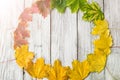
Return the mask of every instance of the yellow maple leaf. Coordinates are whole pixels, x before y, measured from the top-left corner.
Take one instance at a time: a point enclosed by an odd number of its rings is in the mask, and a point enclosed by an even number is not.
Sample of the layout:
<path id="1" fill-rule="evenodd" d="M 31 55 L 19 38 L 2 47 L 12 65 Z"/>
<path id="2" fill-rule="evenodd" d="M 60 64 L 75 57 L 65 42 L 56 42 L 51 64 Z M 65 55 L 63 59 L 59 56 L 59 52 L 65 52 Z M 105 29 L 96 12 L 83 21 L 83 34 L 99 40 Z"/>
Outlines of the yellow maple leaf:
<path id="1" fill-rule="evenodd" d="M 107 20 L 96 20 L 98 21 L 94 21 L 95 27 L 93 29 L 92 34 L 95 35 L 99 35 L 100 37 L 100 39 L 94 40 L 94 44 L 95 48 L 102 50 L 103 50 L 106 55 L 110 54 L 111 51 L 110 48 L 112 45 L 112 38 L 110 34 L 110 32 L 108 28 L 108 24 Z"/>
<path id="2" fill-rule="evenodd" d="M 37 59 L 35 63 L 30 62 L 29 65 L 29 66 L 26 70 L 31 76 L 36 78 L 41 79 L 48 76 L 48 72 L 50 68 L 50 66 L 45 64 L 44 59 L 42 58 L 38 58 L 40 59 Z"/>
<path id="3" fill-rule="evenodd" d="M 106 62 L 106 56 L 103 51 L 99 50 L 100 49 L 95 49 L 94 54 L 89 54 L 87 57 L 87 59 L 89 63 L 90 67 L 90 71 L 93 72 L 100 72 L 104 69 Z"/>
<path id="4" fill-rule="evenodd" d="M 94 35 L 98 35 L 99 33 L 99 35 L 103 33 L 104 33 L 104 30 L 105 32 L 108 28 L 108 22 L 105 20 L 98 20 L 94 22 L 95 26 L 93 29 L 92 34 Z"/>
<path id="5" fill-rule="evenodd" d="M 45 63 L 43 58 L 38 58 L 40 59 L 37 59 L 34 65 L 34 71 L 36 78 L 40 78 L 38 79 L 45 77 L 47 77 L 49 75 L 47 74 L 50 68 L 49 69 L 50 66 L 45 64 Z"/>
<path id="6" fill-rule="evenodd" d="M 28 51 L 28 45 L 24 45 L 20 47 L 17 47 L 15 53 L 16 51 L 15 55 L 17 64 L 21 67 L 25 69 L 32 77 L 38 78 L 42 78 L 47 77 L 47 71 L 49 71 L 49 65 L 47 65 L 44 63 L 44 59 L 42 58 L 37 59 L 35 63 L 32 62 L 33 57 L 34 59 L 34 54 L 33 53 Z"/>
<path id="7" fill-rule="evenodd" d="M 28 63 L 34 58 L 34 54 L 33 53 L 28 51 L 28 45 L 24 45 L 20 47 L 18 47 L 16 48 L 15 53 L 16 61 L 19 66 L 23 68 L 27 68 L 28 67 Z"/>
<path id="8" fill-rule="evenodd" d="M 69 70 L 69 67 L 64 67 L 62 66 L 60 61 L 58 60 L 57 59 L 54 63 L 54 64 L 53 68 L 52 66 L 49 72 L 49 74 L 48 79 L 51 80 L 68 80 L 68 75 L 67 74 Z"/>
<path id="9" fill-rule="evenodd" d="M 30 74 L 28 75 L 31 75 L 32 77 L 36 77 L 34 71 L 34 64 L 31 60 L 28 64 L 28 67 L 24 69 Z"/>
<path id="10" fill-rule="evenodd" d="M 104 32 L 105 33 L 100 35 L 100 39 L 95 40 L 94 43 L 95 48 L 99 49 L 104 51 L 107 56 L 110 52 L 110 48 L 112 45 L 112 38 L 110 34 L 109 35 L 109 30 L 107 30 Z"/>
<path id="11" fill-rule="evenodd" d="M 88 75 L 90 71 L 89 69 L 89 65 L 87 60 L 86 60 L 82 62 L 77 61 L 79 60 L 74 60 L 72 63 L 73 68 L 70 72 L 69 77 L 70 75 L 70 80 L 81 80 L 85 79 Z"/>

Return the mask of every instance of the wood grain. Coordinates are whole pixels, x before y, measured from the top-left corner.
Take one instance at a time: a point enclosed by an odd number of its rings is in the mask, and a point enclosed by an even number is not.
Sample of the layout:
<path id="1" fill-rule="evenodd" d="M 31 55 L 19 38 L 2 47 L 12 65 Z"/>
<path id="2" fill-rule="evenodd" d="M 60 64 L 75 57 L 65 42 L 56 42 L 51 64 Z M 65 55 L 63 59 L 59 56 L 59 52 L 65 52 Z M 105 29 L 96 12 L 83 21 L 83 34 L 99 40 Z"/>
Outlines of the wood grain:
<path id="1" fill-rule="evenodd" d="M 71 66 L 71 62 L 75 59 L 77 58 L 77 20 L 76 22 L 77 18 L 76 14 L 71 14 L 69 9 L 67 9 L 65 13 L 65 14 L 58 13 L 56 10 L 53 10 L 51 14 L 51 59 L 52 65 L 53 63 L 56 59 L 60 59 L 64 66 L 68 65 Z"/>
<path id="2" fill-rule="evenodd" d="M 71 62 L 75 59 L 82 61 L 86 59 L 86 55 L 93 52 L 93 48 L 92 41 L 96 38 L 90 35 L 91 29 L 94 25 L 92 23 L 84 22 L 82 19 L 82 15 L 83 15 L 80 11 L 76 14 L 72 14 L 70 10 L 67 8 L 65 13 L 63 14 L 59 13 L 56 9 L 52 10 L 50 15 L 49 15 L 44 19 L 41 15 L 37 14 L 33 14 L 33 20 L 29 25 L 29 29 L 31 33 L 31 36 L 29 40 L 29 50 L 35 52 L 35 57 L 34 62 L 37 58 L 41 57 L 45 58 L 45 62 L 53 64 L 56 59 L 60 59 L 63 65 L 66 66 L 68 65 L 71 66 Z M 25 8 L 30 7 L 31 5 L 34 0 L 13 0 L 7 1 L 9 0 L 3 0 L 3 3 L 1 0 L 0 7 L 0 57 L 0 80 L 40 80 L 38 79 L 32 78 L 29 74 L 20 68 L 19 68 L 14 59 L 14 52 L 12 47 L 13 45 L 13 32 L 17 26 L 18 20 L 18 18 L 20 14 L 24 9 Z M 108 58 L 107 64 L 105 70 L 100 73 L 94 73 L 90 74 L 88 78 L 84 80 L 120 80 L 120 52 L 120 36 L 119 38 L 120 32 L 120 14 L 119 16 L 120 10 L 120 0 L 94 0 L 99 3 L 103 10 L 105 14 L 105 16 L 108 21 L 112 36 L 114 40 L 114 44 L 112 48 L 112 52 L 110 56 Z M 89 0 L 90 3 L 93 0 Z M 10 60 L 13 59 L 12 61 L 7 61 Z M 5 5 L 2 4 L 7 4 Z M 4 6 L 4 11 L 3 9 Z"/>
<path id="3" fill-rule="evenodd" d="M 45 18 L 44 18 L 39 14 L 33 14 L 33 19 L 31 23 L 29 25 L 29 29 L 31 33 L 31 36 L 29 40 L 29 45 L 30 49 L 29 47 L 30 51 L 31 51 L 35 53 L 35 57 L 34 61 L 36 61 L 36 59 L 42 57 L 44 58 L 46 63 L 50 63 L 50 15 L 49 15 Z M 25 8 L 30 7 L 32 4 L 34 0 L 25 0 Z M 24 79 L 27 80 L 38 80 L 36 79 L 35 79 L 28 75 L 29 74 L 25 72 Z"/>
<path id="4" fill-rule="evenodd" d="M 34 0 L 24 0 L 24 10 L 25 8 L 30 8 Z M 23 75 L 24 76 L 24 80 L 37 80 L 33 78 L 26 71 L 24 71 L 24 75 Z M 30 51 L 33 51 L 34 52 L 34 46 L 33 45 L 34 45 L 34 43 L 32 43 L 29 41 L 29 46 L 30 48 L 29 49 L 30 49 Z M 29 24 L 29 26 L 28 26 L 30 29 L 34 27 L 32 25 L 33 23 L 37 26 L 36 23 L 33 22 L 37 21 L 38 19 L 37 20 L 34 20 L 34 17 L 33 20 L 31 24 Z M 31 37 L 32 37 L 32 34 L 31 34 Z M 33 31 L 35 31 L 33 30 Z M 30 38 L 30 39 L 32 39 Z M 33 38 L 33 39 L 35 39 Z M 36 28 L 35 28 L 36 29 Z M 32 32 L 31 32 L 32 33 Z M 33 45 L 32 44 L 33 44 Z"/>
<path id="5" fill-rule="evenodd" d="M 4 0 L 0 2 L 0 11 L 1 9 L 0 14 L 0 80 L 23 80 L 23 70 L 19 68 L 15 61 L 10 59 L 16 59 L 14 58 L 13 43 L 13 32 L 14 30 L 17 26 L 18 18 L 22 10 L 23 10 L 24 2 L 23 0 L 12 0 L 6 1 L 8 0 Z M 11 60 L 11 61 L 9 62 L 8 60 Z"/>
<path id="6" fill-rule="evenodd" d="M 119 47 L 114 47 L 116 46 L 120 46 L 120 38 L 119 36 L 120 32 L 120 28 L 119 30 L 120 26 L 120 20 L 119 16 L 120 18 L 119 12 L 120 14 L 120 1 L 118 0 L 113 0 L 115 1 L 109 0 L 110 1 L 105 0 L 104 5 L 104 9 L 106 18 L 109 22 L 109 26 L 111 30 L 112 35 L 114 42 L 113 40 L 114 44 L 112 50 L 112 52 L 110 56 L 108 57 L 107 66 L 105 70 L 105 80 L 120 80 L 120 57 L 119 59 L 120 55 L 120 51 Z"/>

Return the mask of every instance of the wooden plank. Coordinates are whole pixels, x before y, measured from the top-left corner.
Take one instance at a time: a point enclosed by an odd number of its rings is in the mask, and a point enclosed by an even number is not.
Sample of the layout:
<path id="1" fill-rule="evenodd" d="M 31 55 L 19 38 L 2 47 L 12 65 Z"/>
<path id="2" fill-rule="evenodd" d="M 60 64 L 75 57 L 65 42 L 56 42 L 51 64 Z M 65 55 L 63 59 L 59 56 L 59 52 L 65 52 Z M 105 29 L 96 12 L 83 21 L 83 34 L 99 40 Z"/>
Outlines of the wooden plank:
<path id="1" fill-rule="evenodd" d="M 114 47 L 116 46 L 120 46 L 120 41 L 119 43 L 120 39 L 119 37 L 120 31 L 120 25 L 119 27 L 120 23 L 119 23 L 120 21 L 119 16 L 120 18 L 119 12 L 120 14 L 120 5 L 119 7 L 120 1 L 118 0 L 113 0 L 115 1 L 109 0 L 110 1 L 106 0 L 105 0 L 104 5 L 105 14 L 106 18 L 109 22 L 109 26 L 111 29 L 112 36 L 114 41 L 114 45 L 112 46 L 115 48 L 112 48 L 112 52 L 108 59 L 107 63 L 107 67 L 105 72 L 106 80 L 119 80 L 120 78 L 120 63 L 119 65 L 120 61 L 119 63 L 120 57 L 119 59 L 120 55 L 119 53 L 120 51 L 119 47 Z"/>
<path id="2" fill-rule="evenodd" d="M 22 0 L 9 0 L 11 1 L 6 0 L 2 0 L 0 3 L 0 11 L 1 9 L 0 16 L 0 80 L 22 80 L 23 78 L 23 70 L 19 67 L 18 66 L 16 63 L 14 55 L 13 42 L 13 32 L 14 30 L 17 26 L 18 18 L 20 14 L 23 9 L 23 5 L 24 1 Z"/>
<path id="3" fill-rule="evenodd" d="M 24 0 L 24 8 L 30 8 L 33 2 L 33 0 Z M 25 71 L 24 72 L 24 80 L 37 80 L 33 78 Z M 31 46 L 32 48 L 31 44 L 33 43 L 30 43 L 30 47 L 29 45 L 30 49 L 30 51 L 33 51 L 34 53 L 34 46 L 32 49 Z M 29 25 L 29 27 L 30 27 L 30 26 Z"/>
<path id="4" fill-rule="evenodd" d="M 33 17 L 33 21 L 30 25 L 31 36 L 29 40 L 30 44 L 30 51 L 34 51 L 36 56 L 35 58 L 42 57 L 46 58 L 45 59 L 46 63 L 50 63 L 50 54 L 51 56 L 51 61 L 52 65 L 53 63 L 56 59 L 60 59 L 62 62 L 64 66 L 69 65 L 71 66 L 71 63 L 73 60 L 78 58 L 81 61 L 85 59 L 86 59 L 86 54 L 91 53 L 93 50 L 93 46 L 90 42 L 94 39 L 90 34 L 92 25 L 91 23 L 83 22 L 81 18 L 83 14 L 79 12 L 77 16 L 77 14 L 71 14 L 70 10 L 68 8 L 65 14 L 61 14 L 59 13 L 55 10 L 52 11 L 51 16 L 50 15 L 45 19 L 43 19 L 41 15 L 35 14 Z M 13 32 L 17 26 L 19 14 L 23 11 L 23 6 L 26 7 L 30 7 L 33 0 L 11 0 L 7 2 L 8 3 L 4 2 L 7 0 L 3 0 L 3 4 L 2 3 L 1 1 L 0 6 L 0 10 L 3 10 L 0 13 L 0 78 L 2 80 L 37 80 L 32 78 L 26 73 L 23 77 L 23 70 L 20 68 L 18 66 L 14 60 L 12 61 L 6 62 L 7 60 L 15 59 L 14 58 L 14 52 L 12 47 L 13 45 Z M 106 18 L 109 22 L 110 27 L 112 35 L 114 40 L 114 44 L 112 50 L 112 54 L 109 56 L 106 69 L 101 73 L 99 74 L 95 73 L 90 75 L 86 80 L 119 80 L 120 78 L 120 68 L 119 60 L 120 54 L 119 56 L 120 48 L 120 40 L 119 36 L 120 34 L 120 30 L 119 25 L 120 25 L 119 21 L 120 21 L 119 17 L 120 17 L 119 13 L 120 13 L 119 7 L 120 1 L 118 0 L 113 0 L 115 1 L 109 0 L 99 0 L 95 0 L 102 6 L 104 6 L 104 9 Z M 50 21 L 51 23 L 51 30 L 50 27 Z M 6 3 L 6 4 L 7 5 L 3 5 L 4 3 Z M 5 61 L 4 63 L 1 63 L 1 62 Z M 3 9 L 4 6 L 4 10 L 1 9 Z M 51 17 L 51 22 L 50 20 Z M 51 50 L 51 55 L 50 53 Z"/>
<path id="5" fill-rule="evenodd" d="M 64 14 L 58 13 L 56 9 L 52 11 L 51 16 L 51 59 L 52 65 L 56 59 L 60 59 L 62 63 L 65 67 L 67 65 L 71 66 L 72 61 L 75 59 L 77 59 L 77 18 L 76 14 L 71 14 L 71 12 L 68 8 Z"/>
<path id="6" fill-rule="evenodd" d="M 91 25 L 90 27 L 91 24 L 82 20 L 82 17 L 83 15 L 80 11 L 78 14 L 78 59 L 81 61 L 85 60 L 87 58 L 87 54 L 92 52 L 92 44 L 91 43 L 92 41 L 90 31 L 91 33 Z"/>
<path id="7" fill-rule="evenodd" d="M 39 15 L 38 15 L 34 17 L 35 22 L 34 20 L 32 25 L 31 32 L 31 36 L 30 40 L 33 42 L 29 44 L 33 47 L 34 47 L 34 51 L 36 56 L 35 57 L 36 59 L 42 57 L 46 60 L 45 61 L 47 64 L 50 63 L 50 15 L 44 19 L 43 16 Z M 37 19 L 38 17 L 38 21 L 36 21 Z"/>
<path id="8" fill-rule="evenodd" d="M 91 32 L 91 24 L 82 20 L 82 15 L 83 15 L 80 11 L 78 14 L 78 60 L 81 61 L 85 60 L 87 58 L 87 54 L 91 53 L 92 51 L 92 43 L 91 45 L 92 40 L 90 32 Z M 89 77 L 85 80 L 91 80 L 91 76 L 89 74 Z"/>
<path id="9" fill-rule="evenodd" d="M 92 53 L 94 50 L 92 42 L 96 37 L 91 36 L 90 32 L 91 32 L 93 25 L 93 24 L 83 21 L 82 18 L 83 15 L 80 11 L 78 14 L 78 59 L 81 61 L 85 60 L 87 58 L 87 54 Z M 104 72 L 104 71 L 99 74 L 97 73 L 92 73 L 85 79 L 88 80 L 105 80 L 104 77 L 105 79 Z M 99 3 L 102 8 L 103 11 L 103 0 L 94 0 L 97 1 Z M 89 0 L 90 4 L 92 1 L 93 0 Z"/>
<path id="10" fill-rule="evenodd" d="M 120 55 L 119 52 L 120 54 L 120 49 L 118 48 L 112 48 L 112 53 L 108 58 L 107 66 L 105 72 L 105 76 L 106 76 L 105 80 L 120 80 L 120 61 L 119 63 L 120 57 L 119 59 Z"/>
<path id="11" fill-rule="evenodd" d="M 104 70 L 100 73 L 93 73 L 92 76 L 92 80 L 105 80 L 105 70 Z M 100 6 L 103 12 L 104 12 L 104 0 L 95 0 L 97 3 L 98 1 L 98 3 Z M 94 38 L 93 37 L 93 39 L 94 39 Z"/>
<path id="12" fill-rule="evenodd" d="M 31 51 L 35 53 L 35 60 L 38 58 L 42 57 L 44 58 L 46 63 L 50 63 L 50 15 L 49 15 L 45 18 L 39 14 L 34 14 L 33 16 L 33 20 L 30 24 L 29 26 L 30 28 L 29 27 L 31 34 L 31 36 L 29 40 L 30 45 L 29 43 L 30 51 Z M 25 0 L 25 7 L 30 7 L 34 0 Z M 30 80 L 32 79 L 31 76 L 26 73 L 24 77 L 25 80 Z M 36 79 L 32 78 L 34 79 L 32 80 L 38 80 Z"/>

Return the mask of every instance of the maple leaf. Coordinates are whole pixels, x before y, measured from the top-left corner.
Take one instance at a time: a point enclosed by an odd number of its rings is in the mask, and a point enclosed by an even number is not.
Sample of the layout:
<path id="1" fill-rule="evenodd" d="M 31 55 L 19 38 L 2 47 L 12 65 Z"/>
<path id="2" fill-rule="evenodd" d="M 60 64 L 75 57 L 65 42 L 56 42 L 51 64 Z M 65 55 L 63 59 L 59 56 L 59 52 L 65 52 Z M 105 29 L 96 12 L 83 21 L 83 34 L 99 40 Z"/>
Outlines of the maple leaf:
<path id="1" fill-rule="evenodd" d="M 49 75 L 47 74 L 50 68 L 49 69 L 50 66 L 45 64 L 44 59 L 43 58 L 39 58 L 39 60 L 38 58 L 34 65 L 34 72 L 36 76 L 36 78 L 40 78 L 47 77 Z"/>
<path id="2" fill-rule="evenodd" d="M 100 6 L 97 4 L 99 3 L 93 2 L 90 4 L 86 4 L 83 11 L 84 13 L 83 18 L 82 16 L 83 20 L 88 21 L 102 20 L 104 19 L 104 15 L 102 11 L 101 10 Z"/>
<path id="3" fill-rule="evenodd" d="M 100 39 L 94 40 L 94 44 L 95 48 L 102 50 L 107 53 L 104 54 L 108 55 L 110 52 L 110 48 L 112 45 L 112 38 L 110 34 L 109 35 L 109 30 L 105 31 L 105 33 L 100 35 Z"/>
<path id="4" fill-rule="evenodd" d="M 18 26 L 14 33 L 14 48 L 19 47 L 22 45 L 27 45 L 28 43 L 29 42 L 25 39 L 29 37 L 30 37 L 30 33 L 27 29 L 27 22 L 21 21 L 18 25 Z"/>
<path id="5" fill-rule="evenodd" d="M 40 13 L 40 15 L 41 13 L 44 18 L 48 16 L 47 15 L 50 13 L 50 0 L 37 0 L 36 3 L 38 7 Z"/>
<path id="6" fill-rule="evenodd" d="M 32 4 L 32 5 L 31 9 L 32 13 L 39 13 L 39 9 L 36 3 Z"/>
<path id="7" fill-rule="evenodd" d="M 77 12 L 78 12 L 79 9 L 83 11 L 85 6 L 86 6 L 87 2 L 87 0 L 66 0 L 66 4 L 69 8 L 70 7 L 72 13 Z"/>
<path id="8" fill-rule="evenodd" d="M 61 62 L 58 60 L 57 59 L 54 63 L 54 64 L 53 68 L 52 66 L 49 72 L 49 74 L 48 79 L 51 80 L 68 80 L 68 75 L 67 75 L 69 68 L 70 67 L 62 67 Z"/>
<path id="9" fill-rule="evenodd" d="M 20 47 L 18 47 L 16 48 L 15 53 L 16 61 L 18 65 L 26 70 L 32 77 L 39 78 L 47 77 L 48 76 L 47 72 L 48 72 L 50 68 L 49 69 L 50 66 L 45 64 L 44 61 L 44 59 L 42 58 L 37 59 L 35 63 L 32 62 L 33 57 L 34 59 L 34 54 L 33 53 L 28 51 L 28 45 L 24 45 Z"/>
<path id="10" fill-rule="evenodd" d="M 29 64 L 27 65 L 29 65 L 26 69 L 26 70 L 32 77 L 36 78 L 41 79 L 48 76 L 48 72 L 50 68 L 50 66 L 45 64 L 44 59 L 42 58 L 38 58 L 40 59 L 37 59 L 35 63 L 31 62 L 29 62 Z"/>
<path id="11" fill-rule="evenodd" d="M 28 41 L 19 37 L 20 35 L 15 34 L 17 35 L 13 38 L 17 38 L 14 40 L 14 49 L 18 48 L 16 47 L 21 47 L 23 44 L 26 45 L 28 44 Z"/>
<path id="12" fill-rule="evenodd" d="M 72 13 L 77 12 L 78 12 L 79 8 L 79 0 L 75 0 L 73 4 L 70 5 L 70 8 Z"/>
<path id="13" fill-rule="evenodd" d="M 70 79 L 71 80 L 81 80 L 85 79 L 88 75 L 90 71 L 89 69 L 89 65 L 87 61 L 86 60 L 82 62 L 77 61 L 79 60 L 74 60 L 72 63 L 73 69 L 71 70 L 69 75 Z"/>
<path id="14" fill-rule="evenodd" d="M 19 19 L 22 21 L 27 21 L 25 22 L 29 21 L 32 21 L 32 13 L 31 8 L 25 8 L 21 15 L 20 15 Z"/>
<path id="15" fill-rule="evenodd" d="M 19 66 L 23 68 L 27 68 L 28 67 L 28 63 L 33 59 L 34 55 L 33 53 L 28 51 L 28 45 L 24 45 L 20 47 L 17 47 L 15 50 L 15 54 L 16 62 Z"/>
<path id="16" fill-rule="evenodd" d="M 67 8 L 66 4 L 66 0 L 51 0 L 51 7 L 52 9 L 56 8 L 58 11 L 62 13 L 65 12 L 66 6 Z"/>
<path id="17" fill-rule="evenodd" d="M 30 35 L 29 33 L 30 33 L 27 29 L 26 27 L 22 26 L 18 26 L 18 27 L 15 32 L 16 33 L 20 34 L 22 37 L 22 38 L 26 38 L 31 36 Z"/>
<path id="18" fill-rule="evenodd" d="M 89 63 L 90 67 L 90 71 L 93 72 L 100 72 L 104 69 L 106 62 L 106 55 L 103 53 L 105 52 L 98 49 L 95 49 L 94 54 L 89 54 L 87 57 L 87 59 Z"/>
<path id="19" fill-rule="evenodd" d="M 100 39 L 95 40 L 94 43 L 95 48 L 97 48 L 104 51 L 107 56 L 111 51 L 110 52 L 110 48 L 112 45 L 113 44 L 111 34 L 110 36 L 110 31 L 108 29 L 108 22 L 105 20 L 96 20 L 95 22 L 94 20 L 95 27 L 93 29 L 92 34 L 95 35 L 100 35 Z"/>
<path id="20" fill-rule="evenodd" d="M 27 65 L 29 65 L 25 68 L 25 72 L 26 70 L 28 74 L 29 72 L 29 75 L 35 78 L 36 76 L 34 72 L 34 63 L 32 61 L 32 60 L 28 62 Z"/>
<path id="21" fill-rule="evenodd" d="M 99 35 L 103 34 L 107 29 L 108 31 L 108 22 L 105 20 L 96 20 L 95 22 L 94 20 L 95 27 L 93 29 L 92 34 L 95 35 Z"/>
<path id="22" fill-rule="evenodd" d="M 24 27 L 27 27 L 28 25 L 27 21 L 21 21 L 18 23 L 18 27 L 22 27 L 20 26 Z M 18 29 L 18 28 L 17 27 L 17 29 Z"/>

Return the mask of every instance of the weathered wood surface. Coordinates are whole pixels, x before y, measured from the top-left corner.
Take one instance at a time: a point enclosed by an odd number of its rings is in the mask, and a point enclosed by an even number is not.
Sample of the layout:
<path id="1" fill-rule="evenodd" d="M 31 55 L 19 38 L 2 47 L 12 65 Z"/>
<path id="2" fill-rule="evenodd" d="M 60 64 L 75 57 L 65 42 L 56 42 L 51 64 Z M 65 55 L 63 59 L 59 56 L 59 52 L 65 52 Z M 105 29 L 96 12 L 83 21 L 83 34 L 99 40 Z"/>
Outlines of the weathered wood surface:
<path id="1" fill-rule="evenodd" d="M 46 58 L 45 59 L 46 63 L 51 63 L 52 65 L 55 59 L 59 59 L 62 61 L 63 65 L 67 65 L 71 66 L 71 64 L 72 60 L 77 59 L 81 61 L 85 59 L 86 58 L 86 54 L 91 53 L 93 50 L 92 40 L 95 38 L 90 35 L 92 24 L 87 22 L 83 22 L 81 18 L 83 14 L 79 11 L 78 14 L 71 14 L 70 10 L 68 8 L 65 13 L 66 14 L 61 14 L 56 11 L 58 10 L 53 10 L 49 16 L 45 19 L 44 19 L 39 15 L 37 14 L 33 15 L 33 22 L 31 22 L 29 26 L 31 32 L 31 36 L 29 40 L 30 44 L 30 51 L 34 51 L 36 56 L 35 58 L 42 57 Z M 16 60 L 8 61 L 9 60 L 14 59 L 14 51 L 12 47 L 13 45 L 13 31 L 14 31 L 16 27 L 18 22 L 17 20 L 20 14 L 26 7 L 30 7 L 33 1 L 34 0 L 1 0 L 0 5 L 0 80 L 37 80 L 30 77 L 25 71 L 18 67 L 18 66 L 15 61 Z M 96 0 L 101 6 L 105 14 L 106 18 L 109 22 L 109 26 L 114 40 L 114 44 L 113 46 L 111 55 L 108 58 L 107 64 L 105 70 L 100 73 L 101 74 L 95 73 L 90 74 L 88 78 L 85 80 L 120 80 L 120 52 L 120 36 L 119 38 L 120 32 L 120 14 L 119 16 L 120 10 L 120 0 Z M 91 1 L 93 0 L 88 0 Z"/>

